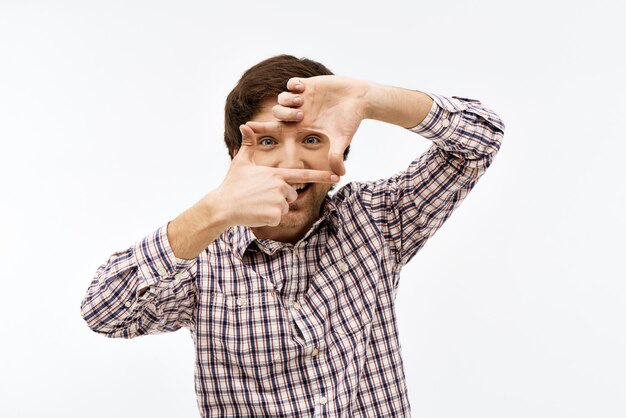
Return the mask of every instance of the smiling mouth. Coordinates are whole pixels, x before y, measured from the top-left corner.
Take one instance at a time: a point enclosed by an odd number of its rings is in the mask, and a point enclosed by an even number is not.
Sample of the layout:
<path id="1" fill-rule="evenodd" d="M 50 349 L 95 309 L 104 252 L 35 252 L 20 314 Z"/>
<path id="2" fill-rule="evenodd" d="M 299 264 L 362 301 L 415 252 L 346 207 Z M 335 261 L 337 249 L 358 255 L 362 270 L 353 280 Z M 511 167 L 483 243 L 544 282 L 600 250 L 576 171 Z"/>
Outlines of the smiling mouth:
<path id="1" fill-rule="evenodd" d="M 295 186 L 299 188 L 296 189 L 297 195 L 296 201 L 292 202 L 294 203 L 303 199 L 307 192 L 311 187 L 313 183 L 304 183 Z"/>
<path id="2" fill-rule="evenodd" d="M 298 195 L 302 194 L 303 193 L 310 188 L 311 184 L 312 183 L 306 183 L 304 187 L 297 190 Z"/>

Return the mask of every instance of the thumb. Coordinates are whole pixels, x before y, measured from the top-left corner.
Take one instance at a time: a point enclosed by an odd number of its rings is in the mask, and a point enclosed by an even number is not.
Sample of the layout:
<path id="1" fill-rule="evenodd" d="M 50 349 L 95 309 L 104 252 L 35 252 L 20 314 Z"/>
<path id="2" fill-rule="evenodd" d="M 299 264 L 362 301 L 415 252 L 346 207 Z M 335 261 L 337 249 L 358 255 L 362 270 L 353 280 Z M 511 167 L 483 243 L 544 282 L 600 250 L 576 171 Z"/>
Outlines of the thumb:
<path id="1" fill-rule="evenodd" d="M 253 130 L 249 127 L 242 123 L 239 128 L 242 135 L 242 139 L 240 148 L 236 152 L 234 159 L 246 163 L 254 164 L 253 158 L 255 150 L 256 138 Z"/>
<path id="2" fill-rule="evenodd" d="M 340 138 L 334 138 L 331 140 L 329 152 L 329 161 L 331 170 L 338 175 L 341 176 L 345 175 L 344 158 L 344 153 L 350 142 L 349 138 L 342 137 Z"/>

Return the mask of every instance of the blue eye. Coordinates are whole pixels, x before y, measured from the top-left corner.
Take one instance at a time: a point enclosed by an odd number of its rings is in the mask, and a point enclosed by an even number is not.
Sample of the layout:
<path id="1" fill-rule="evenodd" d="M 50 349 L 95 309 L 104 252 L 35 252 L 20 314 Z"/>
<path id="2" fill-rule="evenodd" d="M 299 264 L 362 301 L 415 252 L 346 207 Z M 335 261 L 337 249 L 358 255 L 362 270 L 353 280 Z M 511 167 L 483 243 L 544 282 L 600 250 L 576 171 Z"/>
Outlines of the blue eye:
<path id="1" fill-rule="evenodd" d="M 320 139 L 314 136 L 310 136 L 306 138 L 305 141 L 308 144 L 312 144 L 319 143 L 320 141 Z"/>
<path id="2" fill-rule="evenodd" d="M 274 139 L 269 137 L 265 137 L 263 138 L 262 138 L 258 141 L 259 145 L 271 145 L 276 142 L 274 140 Z M 267 142 L 268 141 L 270 142 Z"/>

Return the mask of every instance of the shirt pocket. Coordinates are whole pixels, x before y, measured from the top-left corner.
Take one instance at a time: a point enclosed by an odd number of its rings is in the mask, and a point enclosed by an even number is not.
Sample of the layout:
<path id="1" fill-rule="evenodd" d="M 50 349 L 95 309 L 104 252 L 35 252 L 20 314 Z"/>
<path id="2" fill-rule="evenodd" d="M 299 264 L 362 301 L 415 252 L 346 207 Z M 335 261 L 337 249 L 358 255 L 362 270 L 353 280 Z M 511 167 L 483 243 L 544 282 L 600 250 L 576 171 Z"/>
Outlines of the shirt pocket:
<path id="1" fill-rule="evenodd" d="M 270 291 L 266 291 L 243 295 L 228 295 L 221 293 L 210 293 L 210 307 L 207 318 L 211 345 L 210 351 L 212 358 L 247 375 L 265 375 L 283 370 L 288 358 L 284 335 L 288 334 L 288 330 L 284 330 L 285 324 L 282 311 L 276 296 Z"/>
<path id="2" fill-rule="evenodd" d="M 361 332 L 371 321 L 371 313 L 376 297 L 376 287 L 380 276 L 375 259 L 370 256 L 361 256 L 357 253 L 351 253 L 324 268 L 321 272 L 322 282 L 320 291 L 324 300 L 328 302 L 328 330 L 345 336 L 349 336 Z"/>

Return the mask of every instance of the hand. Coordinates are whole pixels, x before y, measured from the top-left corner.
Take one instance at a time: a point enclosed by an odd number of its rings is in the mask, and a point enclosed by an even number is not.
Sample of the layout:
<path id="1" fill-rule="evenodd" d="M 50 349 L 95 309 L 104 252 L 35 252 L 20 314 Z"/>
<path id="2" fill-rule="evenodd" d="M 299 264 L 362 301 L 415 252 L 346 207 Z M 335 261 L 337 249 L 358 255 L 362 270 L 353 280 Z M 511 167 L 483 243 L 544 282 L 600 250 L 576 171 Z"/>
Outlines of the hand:
<path id="1" fill-rule="evenodd" d="M 366 99 L 370 84 L 364 81 L 338 76 L 318 76 L 307 78 L 291 78 L 287 84 L 288 91 L 280 93 L 278 97 L 278 103 L 273 109 L 273 113 L 276 118 L 284 122 L 295 122 L 299 124 L 326 134 L 330 140 L 329 159 L 331 169 L 337 174 L 341 176 L 345 174 L 343 159 L 344 151 L 349 145 L 362 120 L 367 117 L 367 110 Z"/>
<path id="2" fill-rule="evenodd" d="M 256 139 L 254 130 L 246 125 L 241 125 L 242 143 L 240 148 L 233 159 L 224 181 L 214 192 L 214 201 L 218 206 L 217 210 L 225 215 L 227 226 L 246 225 L 251 227 L 270 226 L 278 226 L 283 215 L 289 211 L 289 204 L 297 199 L 297 192 L 290 184 L 308 183 L 312 182 L 321 183 L 337 183 L 340 179 L 333 172 L 307 169 L 295 169 L 279 168 L 255 165 L 253 158 L 256 146 Z"/>

